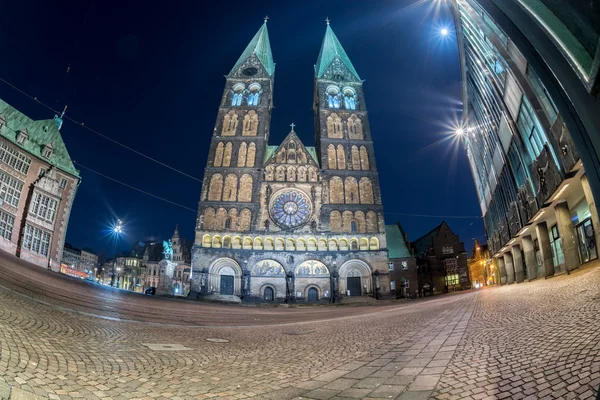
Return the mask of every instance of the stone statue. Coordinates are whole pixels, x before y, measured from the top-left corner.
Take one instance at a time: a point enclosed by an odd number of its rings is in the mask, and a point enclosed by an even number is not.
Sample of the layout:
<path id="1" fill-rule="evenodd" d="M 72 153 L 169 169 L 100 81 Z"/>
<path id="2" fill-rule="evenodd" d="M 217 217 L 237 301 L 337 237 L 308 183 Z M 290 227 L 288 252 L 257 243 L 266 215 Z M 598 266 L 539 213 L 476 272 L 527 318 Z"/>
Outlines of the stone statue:
<path id="1" fill-rule="evenodd" d="M 317 224 L 315 220 L 314 219 L 311 223 L 310 228 L 311 226 L 311 230 L 313 233 L 316 232 L 317 228 Z"/>
<path id="2" fill-rule="evenodd" d="M 311 189 L 311 197 L 313 202 L 317 201 L 316 200 L 316 190 L 315 186 L 312 186 Z"/>
<path id="3" fill-rule="evenodd" d="M 266 203 L 268 203 L 270 199 L 272 193 L 272 189 L 270 185 L 268 184 L 267 183 L 266 190 Z"/>
<path id="4" fill-rule="evenodd" d="M 292 271 L 291 271 L 287 273 L 286 278 L 287 293 L 286 299 L 294 299 L 294 289 L 295 291 L 294 284 L 294 275 Z"/>
<path id="5" fill-rule="evenodd" d="M 163 252 L 164 258 L 165 260 L 172 261 L 173 256 L 173 252 L 171 240 L 170 239 L 167 241 L 163 241 Z"/>
<path id="6" fill-rule="evenodd" d="M 264 225 L 266 232 L 269 232 L 270 222 L 271 221 L 267 219 L 266 221 L 265 219 Z"/>

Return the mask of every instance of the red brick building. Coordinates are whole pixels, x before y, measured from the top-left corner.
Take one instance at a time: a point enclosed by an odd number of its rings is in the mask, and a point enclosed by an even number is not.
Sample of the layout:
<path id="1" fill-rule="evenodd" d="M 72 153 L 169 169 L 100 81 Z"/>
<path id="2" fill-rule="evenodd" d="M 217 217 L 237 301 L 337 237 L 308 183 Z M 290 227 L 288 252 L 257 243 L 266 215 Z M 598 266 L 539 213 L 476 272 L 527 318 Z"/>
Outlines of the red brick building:
<path id="1" fill-rule="evenodd" d="M 55 272 L 59 270 L 67 227 L 72 205 L 80 179 L 79 172 L 75 169 L 61 136 L 60 131 L 62 119 L 56 115 L 54 119 L 44 120 L 32 120 L 0 99 L 0 249 L 43 267 L 51 267 Z"/>

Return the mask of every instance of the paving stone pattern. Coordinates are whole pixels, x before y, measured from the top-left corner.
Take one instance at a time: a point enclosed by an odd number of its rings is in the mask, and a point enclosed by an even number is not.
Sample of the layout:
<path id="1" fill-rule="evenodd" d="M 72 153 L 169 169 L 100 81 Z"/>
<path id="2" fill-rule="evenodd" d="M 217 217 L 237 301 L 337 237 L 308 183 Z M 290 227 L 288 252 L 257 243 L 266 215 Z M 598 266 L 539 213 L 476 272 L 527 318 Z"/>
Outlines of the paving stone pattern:
<path id="1" fill-rule="evenodd" d="M 12 387 L 12 398 L 91 399 L 244 399 L 377 399 L 592 398 L 600 382 L 600 268 L 587 268 L 571 275 L 521 284 L 442 296 L 432 299 L 399 302 L 397 308 L 383 307 L 366 315 L 270 326 L 205 328 L 117 321 L 79 314 L 36 301 L 0 287 L 0 398 L 7 398 Z M 228 339 L 227 343 L 208 342 L 207 338 Z"/>

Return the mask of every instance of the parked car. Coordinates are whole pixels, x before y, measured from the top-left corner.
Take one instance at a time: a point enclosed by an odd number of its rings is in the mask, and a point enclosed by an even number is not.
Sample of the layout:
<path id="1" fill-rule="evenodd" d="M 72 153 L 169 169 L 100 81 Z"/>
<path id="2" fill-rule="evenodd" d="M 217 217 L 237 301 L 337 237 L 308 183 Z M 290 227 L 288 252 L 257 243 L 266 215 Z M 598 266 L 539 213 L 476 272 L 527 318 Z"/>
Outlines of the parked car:
<path id="1" fill-rule="evenodd" d="M 156 287 L 151 287 L 153 286 L 146 288 L 145 290 L 145 294 L 148 295 L 155 295 L 156 291 Z"/>

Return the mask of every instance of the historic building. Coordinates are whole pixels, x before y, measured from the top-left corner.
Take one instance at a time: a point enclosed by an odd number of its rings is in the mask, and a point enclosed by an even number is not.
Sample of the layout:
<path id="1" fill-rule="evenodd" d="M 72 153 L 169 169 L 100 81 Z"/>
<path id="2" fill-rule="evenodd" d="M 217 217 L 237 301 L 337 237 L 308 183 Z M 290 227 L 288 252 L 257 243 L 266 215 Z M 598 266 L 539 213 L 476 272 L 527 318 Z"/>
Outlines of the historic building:
<path id="1" fill-rule="evenodd" d="M 476 239 L 470 256 L 467 261 L 469 272 L 469 277 L 471 282 L 471 286 L 475 288 L 494 285 L 500 283 L 500 273 L 495 259 L 491 257 L 489 246 L 486 244 L 482 244 Z"/>
<path id="2" fill-rule="evenodd" d="M 413 256 L 409 241 L 399 222 L 395 225 L 386 225 L 386 235 L 389 258 L 390 284 L 390 289 L 393 296 L 397 298 L 401 298 L 406 297 L 417 289 L 418 285 L 418 271 L 415 257 Z"/>
<path id="3" fill-rule="evenodd" d="M 468 275 L 467 256 L 464 245 L 457 236 L 444 221 L 442 223 L 412 243 L 412 247 L 417 260 L 418 274 L 418 287 L 414 288 L 427 293 L 438 294 L 450 291 L 466 289 L 470 287 Z"/>
<path id="4" fill-rule="evenodd" d="M 281 301 L 285 300 L 334 301 L 340 296 L 389 295 L 390 289 L 386 237 L 380 191 L 362 81 L 336 36 L 328 24 L 314 72 L 315 147 L 305 146 L 293 127 L 281 145 L 269 145 L 275 67 L 265 22 L 227 76 L 214 130 L 200 198 L 194 247 L 192 253 L 193 293 L 199 296 L 214 295 L 239 297 L 247 301 Z"/>
<path id="5" fill-rule="evenodd" d="M 593 2 L 561 2 L 510 0 L 452 0 L 461 64 L 463 87 L 464 126 L 459 130 L 469 160 L 481 208 L 491 254 L 497 259 L 501 283 L 520 282 L 570 271 L 583 263 L 598 257 L 597 245 L 600 232 L 600 222 L 594 198 L 600 195 L 600 111 L 599 89 L 600 85 L 600 28 L 597 5 Z"/>
<path id="6" fill-rule="evenodd" d="M 0 99 L 0 249 L 43 267 L 58 271 L 63 254 L 63 246 L 72 204 L 80 181 L 79 172 L 75 169 L 61 136 L 60 131 L 62 120 L 59 116 L 49 120 L 32 120 Z"/>

